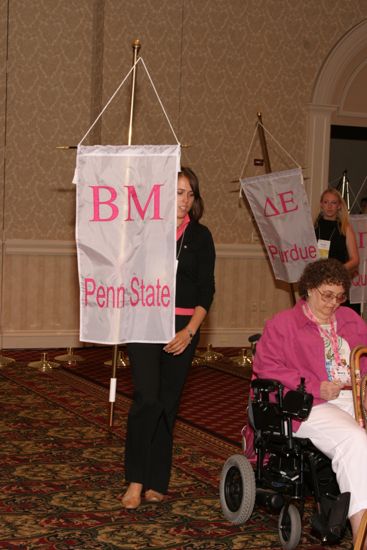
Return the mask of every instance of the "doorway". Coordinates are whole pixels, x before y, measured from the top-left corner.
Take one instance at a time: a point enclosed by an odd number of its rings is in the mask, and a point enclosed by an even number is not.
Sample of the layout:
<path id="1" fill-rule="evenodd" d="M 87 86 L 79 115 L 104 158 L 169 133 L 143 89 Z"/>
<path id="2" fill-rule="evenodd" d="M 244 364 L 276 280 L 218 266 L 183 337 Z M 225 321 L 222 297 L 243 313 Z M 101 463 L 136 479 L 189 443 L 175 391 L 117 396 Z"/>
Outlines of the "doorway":
<path id="1" fill-rule="evenodd" d="M 332 146 L 338 149 L 343 146 L 343 140 L 347 143 L 345 154 L 349 150 L 354 151 L 355 147 L 359 150 L 355 155 L 362 159 L 366 156 L 365 149 L 365 135 L 367 124 L 367 106 L 365 90 L 367 85 L 367 18 L 347 32 L 334 47 L 326 58 L 316 80 L 309 109 L 307 136 L 306 159 L 306 166 L 308 181 L 308 191 L 312 212 L 314 217 L 319 210 L 319 199 L 322 192 L 331 182 L 342 176 L 346 168 L 350 181 L 355 180 L 359 186 L 361 177 L 352 175 L 350 171 L 355 169 L 356 163 L 343 156 L 338 166 L 334 168 L 334 159 L 336 154 L 330 152 Z M 350 138 L 362 131 L 363 140 Z M 352 128 L 351 133 L 345 137 L 338 137 L 349 131 L 343 128 Z M 359 155 L 360 148 L 364 149 L 363 155 Z M 363 177 L 366 176 L 366 164 Z"/>
<path id="2" fill-rule="evenodd" d="M 367 199 L 367 128 L 358 126 L 345 126 L 332 124 L 330 131 L 330 149 L 329 172 L 329 186 L 338 189 L 343 195 L 351 214 L 359 214 L 362 210 L 361 203 L 362 199 Z"/>

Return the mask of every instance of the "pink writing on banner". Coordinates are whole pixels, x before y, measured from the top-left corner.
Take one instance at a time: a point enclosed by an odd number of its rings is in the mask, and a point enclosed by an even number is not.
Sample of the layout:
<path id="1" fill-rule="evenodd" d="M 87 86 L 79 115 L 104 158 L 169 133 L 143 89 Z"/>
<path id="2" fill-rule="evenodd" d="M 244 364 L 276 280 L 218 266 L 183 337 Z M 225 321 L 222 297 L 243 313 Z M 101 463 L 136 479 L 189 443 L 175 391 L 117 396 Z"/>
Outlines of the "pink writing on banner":
<path id="1" fill-rule="evenodd" d="M 106 186 L 88 186 L 92 189 L 93 197 L 93 216 L 90 221 L 97 222 L 107 222 L 112 221 L 118 217 L 119 213 L 119 209 L 115 202 L 117 198 L 117 192 L 114 187 Z M 141 206 L 136 190 L 134 186 L 124 186 L 127 191 L 128 214 L 124 221 L 133 221 L 131 203 L 132 201 L 140 218 L 144 220 L 149 204 L 153 198 L 153 213 L 152 220 L 162 220 L 160 213 L 160 188 L 163 186 L 159 184 L 154 184 L 151 189 L 149 196 L 144 207 Z M 111 212 L 108 217 L 101 217 L 100 209 L 101 205 L 108 206 Z M 102 200 L 102 191 L 103 191 L 106 196 Z"/>
<path id="2" fill-rule="evenodd" d="M 119 344 L 131 342 L 165 343 L 171 340 L 175 333 L 176 251 L 176 221 L 177 177 L 180 167 L 180 145 L 164 145 L 108 146 L 97 145 L 93 146 L 78 146 L 77 159 L 74 181 L 77 186 L 77 225 L 76 230 L 80 291 L 80 341 L 107 344 Z"/>
<path id="3" fill-rule="evenodd" d="M 146 284 L 143 279 L 133 277 L 127 287 L 122 284 L 118 286 L 108 286 L 101 284 L 97 285 L 94 278 L 86 278 L 84 282 L 84 306 L 96 303 L 99 308 L 122 308 L 129 305 L 133 307 L 140 305 L 144 307 L 169 307 L 171 294 L 167 284 L 161 284 L 158 278 L 154 284 Z"/>
<path id="4" fill-rule="evenodd" d="M 306 264 L 318 258 L 319 254 L 309 206 L 303 183 L 303 179 L 301 169 L 297 168 L 289 170 L 261 175 L 241 180 L 241 185 L 253 213 L 264 242 L 268 256 L 272 266 L 275 278 L 290 283 L 297 282 Z"/>
<path id="5" fill-rule="evenodd" d="M 268 197 L 266 198 L 264 210 L 264 214 L 266 217 L 277 216 L 298 210 L 298 206 L 294 199 L 293 191 L 289 190 L 284 192 L 277 194 L 279 200 L 279 204 L 277 204 Z"/>
<path id="6" fill-rule="evenodd" d="M 286 263 L 284 262 L 303 260 L 314 260 L 318 258 L 318 251 L 314 245 L 300 247 L 295 244 L 290 248 L 280 249 L 274 245 L 269 245 L 268 247 L 271 258 L 279 258 L 281 262 Z"/>

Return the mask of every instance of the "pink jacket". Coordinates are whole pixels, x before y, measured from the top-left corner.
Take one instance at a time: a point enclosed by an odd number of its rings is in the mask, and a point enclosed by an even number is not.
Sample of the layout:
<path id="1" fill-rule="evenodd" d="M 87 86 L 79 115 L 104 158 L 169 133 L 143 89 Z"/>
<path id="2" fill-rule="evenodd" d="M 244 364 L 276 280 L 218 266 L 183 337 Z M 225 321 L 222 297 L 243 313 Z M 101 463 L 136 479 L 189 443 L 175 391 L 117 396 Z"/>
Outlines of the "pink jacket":
<path id="1" fill-rule="evenodd" d="M 258 342 L 253 367 L 253 372 L 256 377 L 276 379 L 282 383 L 286 389 L 296 389 L 300 382 L 301 377 L 305 378 L 306 391 L 314 395 L 314 406 L 325 401 L 320 396 L 320 383 L 327 379 L 323 341 L 316 326 L 303 312 L 302 307 L 304 300 L 300 300 L 293 308 L 278 313 L 270 320 L 266 322 L 263 334 Z M 349 307 L 339 307 L 336 312 L 337 328 L 337 334 L 343 337 L 349 344 L 351 350 L 358 345 L 367 346 L 367 323 Z M 361 361 L 361 374 L 367 372 L 366 358 Z"/>

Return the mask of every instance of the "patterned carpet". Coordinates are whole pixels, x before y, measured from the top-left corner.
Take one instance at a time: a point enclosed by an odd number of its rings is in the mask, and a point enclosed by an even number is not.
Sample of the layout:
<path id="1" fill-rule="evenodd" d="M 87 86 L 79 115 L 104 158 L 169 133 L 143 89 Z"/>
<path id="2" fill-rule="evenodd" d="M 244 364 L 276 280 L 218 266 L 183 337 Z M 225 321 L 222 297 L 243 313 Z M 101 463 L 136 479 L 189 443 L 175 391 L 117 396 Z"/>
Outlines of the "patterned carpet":
<path id="1" fill-rule="evenodd" d="M 241 388 L 237 393 L 234 388 L 247 381 L 241 374 L 231 373 L 232 366 L 194 367 L 186 390 L 176 429 L 173 474 L 168 496 L 162 505 L 143 504 L 137 511 L 129 512 L 121 507 L 120 500 L 124 487 L 122 462 L 124 437 L 130 390 L 127 385 L 117 395 L 113 430 L 108 429 L 108 388 L 77 373 L 80 367 L 55 369 L 49 373 L 43 373 L 25 364 L 39 358 L 38 350 L 5 354 L 17 358 L 17 363 L 0 369 L 0 398 L 2 404 L 0 458 L 2 465 L 0 476 L 0 548 L 29 550 L 36 549 L 149 549 L 250 549 L 280 548 L 277 533 L 277 518 L 257 507 L 246 525 L 236 527 L 223 520 L 218 497 L 218 480 L 222 466 L 227 457 L 239 451 L 239 438 L 225 428 L 237 421 L 242 428 L 244 420 L 244 396 Z M 306 517 L 300 549 L 314 550 L 325 548 L 310 534 Z M 201 379 L 201 404 L 193 400 L 199 409 L 185 416 L 190 404 L 190 392 L 199 385 Z M 352 548 L 349 534 L 338 548 Z M 213 418 L 212 403 L 218 404 Z M 241 417 L 239 421 L 230 415 L 239 413 Z M 51 357 L 61 353 L 56 350 Z M 219 380 L 216 388 L 215 377 Z"/>
<path id="2" fill-rule="evenodd" d="M 186 423 L 223 439 L 223 440 L 241 447 L 241 430 L 245 422 L 246 404 L 246 399 L 248 395 L 249 371 L 230 362 L 230 350 L 226 350 L 226 355 L 222 360 L 196 366 L 191 369 L 182 397 L 179 412 L 179 419 Z M 104 387 L 109 387 L 112 368 L 104 365 L 104 361 L 111 358 L 111 348 L 97 350 L 93 348 L 89 350 L 77 350 L 86 359 L 70 369 L 72 372 L 88 380 L 95 382 Z M 128 397 L 132 396 L 131 368 L 117 368 L 117 392 Z M 238 353 L 234 347 L 232 353 Z"/>
<path id="3" fill-rule="evenodd" d="M 222 359 L 198 366 L 192 367 L 182 396 L 179 414 L 179 419 L 193 427 L 198 428 L 237 446 L 241 447 L 241 430 L 245 422 L 246 404 L 250 372 L 248 368 L 236 365 L 230 358 L 239 354 L 238 348 L 226 348 L 218 350 L 226 354 Z M 84 359 L 72 366 L 61 363 L 69 371 L 87 380 L 109 389 L 112 367 L 103 363 L 111 360 L 113 347 L 108 346 L 82 348 L 73 351 L 74 356 L 79 356 Z M 131 398 L 133 389 L 130 368 L 118 368 L 116 373 L 117 377 L 117 392 L 122 395 Z M 39 360 L 44 350 L 13 350 L 8 354 L 22 364 Z M 56 357 L 64 356 L 66 350 L 50 350 L 47 354 L 47 358 L 51 361 L 57 361 Z"/>

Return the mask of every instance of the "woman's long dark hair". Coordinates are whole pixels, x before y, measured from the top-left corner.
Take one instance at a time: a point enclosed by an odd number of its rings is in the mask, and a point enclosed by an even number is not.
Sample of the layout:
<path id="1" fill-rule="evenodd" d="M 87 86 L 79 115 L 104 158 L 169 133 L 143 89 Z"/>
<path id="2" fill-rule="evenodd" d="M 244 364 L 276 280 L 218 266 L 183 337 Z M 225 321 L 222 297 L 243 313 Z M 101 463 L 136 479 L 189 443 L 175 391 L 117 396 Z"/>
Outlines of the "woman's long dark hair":
<path id="1" fill-rule="evenodd" d="M 202 198 L 200 194 L 199 183 L 198 177 L 196 175 L 193 170 L 188 167 L 184 167 L 182 166 L 178 176 L 185 176 L 189 180 L 190 186 L 194 194 L 194 201 L 191 209 L 189 213 L 190 218 L 196 221 L 199 221 L 203 214 L 204 210 L 204 203 Z"/>

